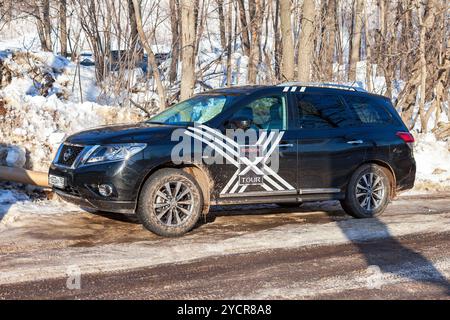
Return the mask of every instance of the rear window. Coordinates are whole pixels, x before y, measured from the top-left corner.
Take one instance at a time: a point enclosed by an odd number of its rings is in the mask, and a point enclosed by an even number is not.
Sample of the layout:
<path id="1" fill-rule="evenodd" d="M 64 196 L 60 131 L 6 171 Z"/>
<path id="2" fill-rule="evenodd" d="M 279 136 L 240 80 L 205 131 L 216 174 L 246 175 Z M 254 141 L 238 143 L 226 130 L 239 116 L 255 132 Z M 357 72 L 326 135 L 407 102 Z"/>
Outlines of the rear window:
<path id="1" fill-rule="evenodd" d="M 392 122 L 392 115 L 388 112 L 386 108 L 388 103 L 382 99 L 377 99 L 369 97 L 349 96 L 345 96 L 344 98 L 347 103 L 357 119 L 363 124 L 386 124 Z"/>
<path id="2" fill-rule="evenodd" d="M 346 127 L 354 125 L 355 122 L 348 110 L 342 102 L 339 96 L 333 95 L 311 94 L 296 94 L 298 112 L 299 124 L 301 128 L 329 128 Z"/>

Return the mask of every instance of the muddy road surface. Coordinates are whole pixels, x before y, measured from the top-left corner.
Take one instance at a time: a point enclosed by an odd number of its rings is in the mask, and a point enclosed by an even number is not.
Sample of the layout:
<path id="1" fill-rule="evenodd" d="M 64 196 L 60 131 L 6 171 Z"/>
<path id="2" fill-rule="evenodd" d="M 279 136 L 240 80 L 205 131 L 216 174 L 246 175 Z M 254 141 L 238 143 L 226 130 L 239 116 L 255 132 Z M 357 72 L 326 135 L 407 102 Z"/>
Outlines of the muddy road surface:
<path id="1" fill-rule="evenodd" d="M 443 193 L 431 195 L 402 196 L 391 204 L 385 214 L 379 218 L 359 220 L 346 216 L 337 202 L 309 203 L 297 208 L 282 209 L 274 205 L 239 207 L 217 207 L 191 232 L 183 237 L 170 239 L 159 237 L 145 230 L 132 215 L 90 213 L 72 208 L 47 211 L 43 205 L 37 212 L 16 208 L 6 215 L 0 225 L 0 299 L 49 299 L 56 298 L 97 299 L 236 299 L 240 298 L 261 299 L 405 299 L 450 299 L 450 194 Z"/>

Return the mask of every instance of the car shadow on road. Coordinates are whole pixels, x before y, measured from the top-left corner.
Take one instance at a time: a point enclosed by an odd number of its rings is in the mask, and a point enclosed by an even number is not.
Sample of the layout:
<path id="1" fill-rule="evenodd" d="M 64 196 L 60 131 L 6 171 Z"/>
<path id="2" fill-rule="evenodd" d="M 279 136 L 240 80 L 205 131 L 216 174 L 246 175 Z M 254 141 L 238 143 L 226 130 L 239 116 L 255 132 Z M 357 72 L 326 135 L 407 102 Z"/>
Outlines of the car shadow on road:
<path id="1" fill-rule="evenodd" d="M 378 218 L 371 218 L 358 220 L 353 219 L 345 220 L 341 220 L 336 222 L 342 232 L 360 252 L 366 261 L 368 268 L 367 272 L 368 278 L 368 286 L 374 288 L 378 288 L 383 285 L 384 279 L 388 278 L 397 281 L 411 280 L 440 287 L 448 297 L 450 294 L 450 283 L 446 276 L 441 273 L 430 260 L 420 253 L 407 247 L 392 235 L 387 225 Z"/>
<path id="2" fill-rule="evenodd" d="M 218 217 L 225 216 L 231 217 L 236 216 L 254 216 L 271 214 L 282 215 L 280 214 L 300 213 L 302 219 L 307 218 L 308 222 L 317 220 L 331 222 L 347 216 L 341 209 L 339 205 L 336 205 L 337 201 L 328 201 L 326 202 L 321 202 L 307 203 L 300 205 L 289 207 L 281 207 L 277 205 L 266 204 L 260 205 L 242 205 L 238 206 L 234 205 L 224 206 L 212 206 L 204 221 L 201 223 L 213 223 Z M 317 212 L 326 212 L 326 215 L 317 215 Z"/>

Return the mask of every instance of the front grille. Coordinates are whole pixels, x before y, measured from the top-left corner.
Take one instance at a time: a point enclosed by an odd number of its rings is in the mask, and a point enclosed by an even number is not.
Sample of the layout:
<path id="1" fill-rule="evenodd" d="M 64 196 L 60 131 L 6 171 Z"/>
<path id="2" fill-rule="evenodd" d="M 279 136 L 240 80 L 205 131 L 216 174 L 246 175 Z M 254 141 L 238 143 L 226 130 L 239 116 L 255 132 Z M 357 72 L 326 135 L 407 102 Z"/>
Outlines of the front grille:
<path id="1" fill-rule="evenodd" d="M 82 151 L 83 151 L 84 147 L 79 146 L 67 145 L 63 145 L 59 154 L 59 159 L 58 157 L 57 163 L 68 167 L 72 166 L 75 161 Z"/>

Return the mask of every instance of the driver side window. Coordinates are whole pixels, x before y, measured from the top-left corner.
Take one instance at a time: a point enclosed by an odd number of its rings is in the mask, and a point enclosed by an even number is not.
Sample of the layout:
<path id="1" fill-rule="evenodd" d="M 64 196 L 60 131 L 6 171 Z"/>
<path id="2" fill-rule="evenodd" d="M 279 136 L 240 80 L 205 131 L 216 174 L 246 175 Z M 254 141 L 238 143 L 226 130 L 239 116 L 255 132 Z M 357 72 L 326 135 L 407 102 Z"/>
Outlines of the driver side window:
<path id="1" fill-rule="evenodd" d="M 286 102 L 284 97 L 280 95 L 273 95 L 275 96 L 270 96 L 258 98 L 239 109 L 234 116 L 251 120 L 252 124 L 260 129 L 272 130 L 271 129 L 285 130 L 287 122 Z"/>

